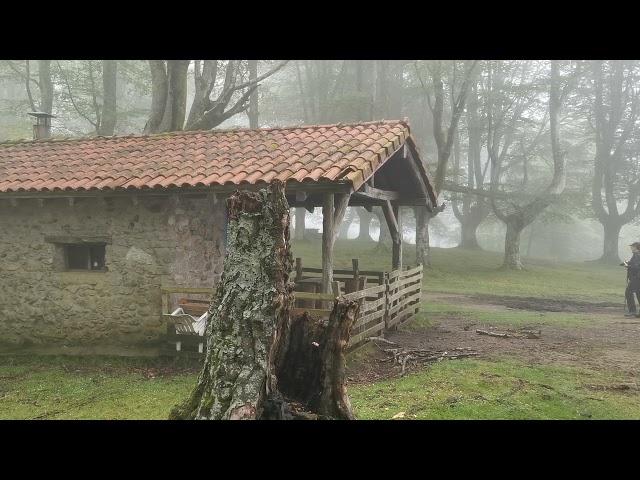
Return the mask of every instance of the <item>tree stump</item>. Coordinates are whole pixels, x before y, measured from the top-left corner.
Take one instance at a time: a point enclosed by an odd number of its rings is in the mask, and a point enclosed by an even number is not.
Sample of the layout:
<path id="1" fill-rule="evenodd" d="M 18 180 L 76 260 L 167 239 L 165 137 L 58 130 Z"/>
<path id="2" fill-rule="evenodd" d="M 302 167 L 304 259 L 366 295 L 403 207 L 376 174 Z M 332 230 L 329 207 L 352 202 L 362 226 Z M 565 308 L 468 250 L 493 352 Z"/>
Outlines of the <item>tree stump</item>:
<path id="1" fill-rule="evenodd" d="M 170 419 L 354 419 L 344 382 L 344 352 L 349 340 L 350 331 L 358 312 L 358 304 L 338 297 L 328 320 L 313 319 L 306 313 L 296 318 L 290 318 L 294 284 L 288 281 L 293 262 L 289 241 L 289 210 L 282 182 L 275 182 L 269 188 L 254 192 L 236 192 L 228 200 L 228 233 L 227 250 L 222 277 L 210 306 L 205 360 L 196 385 L 188 400 L 172 409 Z"/>

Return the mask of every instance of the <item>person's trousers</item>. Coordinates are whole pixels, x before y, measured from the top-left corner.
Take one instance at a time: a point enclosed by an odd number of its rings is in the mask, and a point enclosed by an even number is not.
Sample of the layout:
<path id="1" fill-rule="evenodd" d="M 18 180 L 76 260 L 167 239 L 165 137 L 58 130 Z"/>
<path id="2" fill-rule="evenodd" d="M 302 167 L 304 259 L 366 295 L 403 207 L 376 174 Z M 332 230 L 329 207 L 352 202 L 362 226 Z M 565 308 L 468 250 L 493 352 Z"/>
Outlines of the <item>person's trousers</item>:
<path id="1" fill-rule="evenodd" d="M 630 282 L 627 287 L 625 293 L 629 313 L 637 313 L 634 295 L 638 298 L 639 305 L 640 303 L 640 285 L 634 282 Z"/>

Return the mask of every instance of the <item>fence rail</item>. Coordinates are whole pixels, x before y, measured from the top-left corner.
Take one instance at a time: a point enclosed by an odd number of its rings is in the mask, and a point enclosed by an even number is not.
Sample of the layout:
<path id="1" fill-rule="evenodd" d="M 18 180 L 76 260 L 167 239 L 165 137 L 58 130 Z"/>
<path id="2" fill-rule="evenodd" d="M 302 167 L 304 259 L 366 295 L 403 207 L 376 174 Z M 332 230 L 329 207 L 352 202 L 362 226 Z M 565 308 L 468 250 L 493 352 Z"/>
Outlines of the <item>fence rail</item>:
<path id="1" fill-rule="evenodd" d="M 377 279 L 379 273 L 383 275 L 380 284 L 342 295 L 346 300 L 357 301 L 360 305 L 359 313 L 352 329 L 349 349 L 362 345 L 368 337 L 379 336 L 389 329 L 395 328 L 413 317 L 419 310 L 422 291 L 423 267 L 419 264 L 417 267 L 401 270 L 397 270 L 387 273 L 381 272 L 358 271 L 357 275 L 364 276 L 368 273 L 376 274 L 371 276 Z M 178 293 L 208 295 L 212 296 L 216 289 L 209 288 L 162 287 L 162 313 L 169 313 L 170 305 L 170 295 Z M 327 303 L 335 300 L 335 294 L 294 291 L 295 299 Z M 328 317 L 332 309 L 319 308 L 295 307 L 291 310 L 291 314 L 298 315 L 306 311 L 315 316 Z M 345 291 L 338 282 L 334 282 L 333 291 L 339 292 Z"/>

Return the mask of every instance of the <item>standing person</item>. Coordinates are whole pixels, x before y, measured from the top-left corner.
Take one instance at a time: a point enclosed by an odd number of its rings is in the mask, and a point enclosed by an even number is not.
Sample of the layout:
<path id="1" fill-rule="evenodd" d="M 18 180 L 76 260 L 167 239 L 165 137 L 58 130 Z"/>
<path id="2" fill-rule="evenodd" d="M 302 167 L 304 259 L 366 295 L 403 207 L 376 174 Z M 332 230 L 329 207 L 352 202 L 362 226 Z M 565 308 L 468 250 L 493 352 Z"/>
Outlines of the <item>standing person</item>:
<path id="1" fill-rule="evenodd" d="M 624 315 L 627 317 L 640 317 L 637 312 L 634 295 L 638 298 L 638 302 L 640 303 L 640 242 L 635 242 L 630 245 L 633 256 L 630 260 L 620 265 L 627 267 L 627 287 L 625 293 L 628 309 L 628 313 Z"/>

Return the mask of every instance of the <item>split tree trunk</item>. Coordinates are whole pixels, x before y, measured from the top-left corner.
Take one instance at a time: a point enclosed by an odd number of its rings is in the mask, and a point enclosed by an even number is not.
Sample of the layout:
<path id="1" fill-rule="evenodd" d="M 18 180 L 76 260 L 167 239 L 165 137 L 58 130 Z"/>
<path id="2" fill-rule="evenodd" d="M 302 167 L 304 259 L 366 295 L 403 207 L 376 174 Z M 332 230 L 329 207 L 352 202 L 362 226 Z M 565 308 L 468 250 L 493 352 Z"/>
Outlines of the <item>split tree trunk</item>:
<path id="1" fill-rule="evenodd" d="M 357 303 L 336 299 L 329 321 L 310 319 L 306 313 L 299 318 L 291 319 L 288 312 L 293 302 L 293 286 L 288 277 L 293 264 L 289 242 L 289 209 L 281 182 L 258 192 L 237 192 L 228 199 L 228 244 L 223 275 L 209 309 L 210 318 L 207 327 L 207 347 L 204 365 L 190 399 L 173 409 L 170 418 L 177 419 L 272 419 L 321 418 L 354 419 L 344 383 L 344 351 L 359 308 Z"/>

